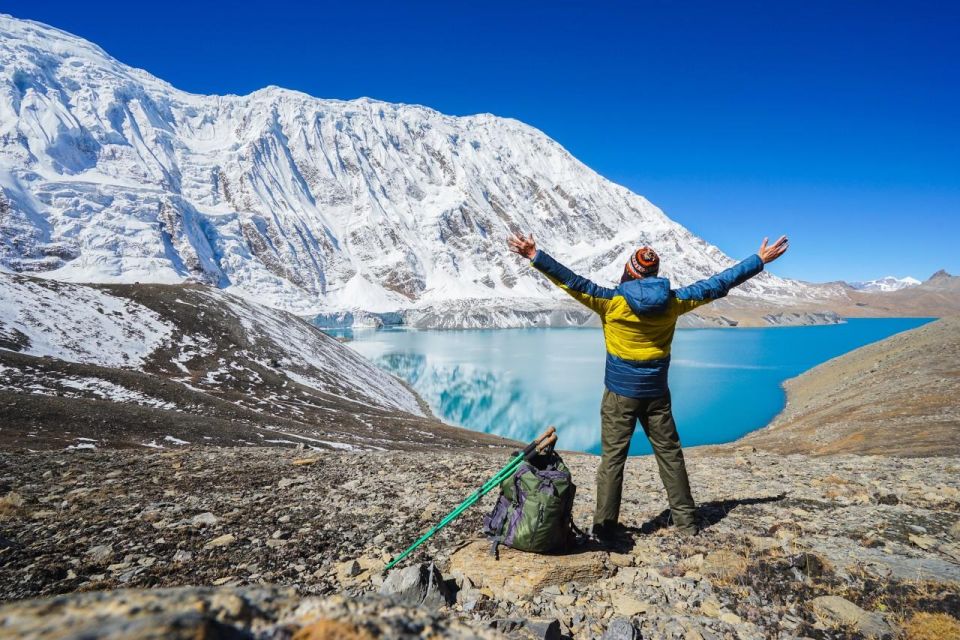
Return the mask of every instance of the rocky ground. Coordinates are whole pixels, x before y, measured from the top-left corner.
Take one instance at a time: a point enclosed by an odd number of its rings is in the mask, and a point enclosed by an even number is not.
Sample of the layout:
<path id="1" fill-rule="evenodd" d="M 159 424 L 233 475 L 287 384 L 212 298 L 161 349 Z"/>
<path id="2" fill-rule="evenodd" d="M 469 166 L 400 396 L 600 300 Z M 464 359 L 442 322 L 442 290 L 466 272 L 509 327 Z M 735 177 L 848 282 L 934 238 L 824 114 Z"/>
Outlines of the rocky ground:
<path id="1" fill-rule="evenodd" d="M 740 442 L 778 453 L 800 452 L 816 454 L 851 453 L 911 456 L 960 454 L 960 318 L 956 316 L 942 319 L 914 330 L 898 334 L 831 360 L 787 382 L 788 403 L 783 412 L 766 428 L 750 434 Z"/>
<path id="2" fill-rule="evenodd" d="M 477 543 L 480 520 L 492 496 L 431 541 L 406 564 L 417 578 L 419 562 L 433 561 L 450 588 L 418 608 L 409 590 L 383 598 L 383 563 L 445 513 L 505 460 L 506 450 L 462 452 L 324 452 L 283 449 L 197 447 L 174 451 L 110 450 L 0 453 L 0 599 L 0 633 L 41 637 L 231 637 L 234 632 L 263 637 L 402 637 L 411 635 L 576 637 L 713 638 L 773 638 L 948 637 L 916 635 L 928 628 L 949 630 L 960 613 L 960 465 L 955 458 L 810 457 L 767 454 L 747 448 L 726 457 L 695 449 L 688 458 L 705 531 L 695 539 L 679 538 L 667 524 L 662 490 L 651 457 L 629 459 L 623 519 L 629 531 L 613 550 L 588 547 L 558 558 L 504 551 L 499 561 L 489 558 L 486 542 Z M 596 457 L 566 455 L 579 485 L 576 518 L 583 527 L 590 523 Z M 194 584 L 178 591 L 155 590 Z"/>

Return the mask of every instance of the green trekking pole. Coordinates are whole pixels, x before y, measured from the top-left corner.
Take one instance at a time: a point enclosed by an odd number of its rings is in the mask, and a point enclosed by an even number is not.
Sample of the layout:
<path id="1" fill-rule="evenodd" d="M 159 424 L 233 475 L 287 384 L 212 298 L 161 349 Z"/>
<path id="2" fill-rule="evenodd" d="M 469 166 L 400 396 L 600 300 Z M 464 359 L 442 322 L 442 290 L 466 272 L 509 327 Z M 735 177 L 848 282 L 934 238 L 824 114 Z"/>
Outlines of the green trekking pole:
<path id="1" fill-rule="evenodd" d="M 412 552 L 477 502 L 487 493 L 516 471 L 520 464 L 536 452 L 542 451 L 555 444 L 557 439 L 555 427 L 551 426 L 539 437 L 534 440 L 512 458 L 509 463 L 488 480 L 478 489 L 399 555 L 395 556 L 386 566 L 384 571 L 388 571 Z"/>

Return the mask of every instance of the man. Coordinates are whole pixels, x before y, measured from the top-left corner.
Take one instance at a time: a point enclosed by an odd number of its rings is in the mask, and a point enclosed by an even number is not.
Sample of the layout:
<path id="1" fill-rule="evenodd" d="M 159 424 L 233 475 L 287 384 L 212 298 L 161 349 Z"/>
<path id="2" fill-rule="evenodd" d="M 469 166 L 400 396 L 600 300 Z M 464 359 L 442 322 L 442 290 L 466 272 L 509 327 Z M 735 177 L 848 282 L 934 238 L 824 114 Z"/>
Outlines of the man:
<path id="1" fill-rule="evenodd" d="M 671 289 L 669 280 L 659 277 L 659 256 L 651 247 L 643 247 L 634 252 L 626 264 L 619 286 L 613 289 L 601 286 L 574 273 L 537 247 L 533 238 L 518 234 L 507 239 L 510 250 L 530 260 L 532 265 L 572 297 L 600 315 L 606 344 L 605 389 L 601 406 L 601 432 L 602 454 L 597 473 L 597 502 L 592 532 L 599 539 L 610 539 L 617 534 L 625 460 L 638 419 L 653 448 L 662 481 L 668 496 L 673 523 L 683 535 L 697 535 L 698 526 L 680 441 L 671 410 L 671 399 L 667 381 L 672 339 L 679 316 L 726 295 L 729 291 L 762 271 L 765 264 L 778 258 L 788 249 L 788 240 L 784 235 L 769 247 L 765 237 L 758 253 L 712 277 L 678 289 Z"/>

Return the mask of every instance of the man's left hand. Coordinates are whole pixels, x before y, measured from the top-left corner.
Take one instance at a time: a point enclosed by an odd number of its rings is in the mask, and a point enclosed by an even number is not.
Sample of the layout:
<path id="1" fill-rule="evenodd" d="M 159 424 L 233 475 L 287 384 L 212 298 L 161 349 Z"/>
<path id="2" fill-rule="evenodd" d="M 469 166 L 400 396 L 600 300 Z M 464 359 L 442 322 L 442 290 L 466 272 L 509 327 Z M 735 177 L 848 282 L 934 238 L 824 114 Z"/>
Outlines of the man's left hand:
<path id="1" fill-rule="evenodd" d="M 779 238 L 773 245 L 768 246 L 768 238 L 765 237 L 757 254 L 765 264 L 769 263 L 777 259 L 785 253 L 789 246 L 788 238 L 784 235 Z"/>

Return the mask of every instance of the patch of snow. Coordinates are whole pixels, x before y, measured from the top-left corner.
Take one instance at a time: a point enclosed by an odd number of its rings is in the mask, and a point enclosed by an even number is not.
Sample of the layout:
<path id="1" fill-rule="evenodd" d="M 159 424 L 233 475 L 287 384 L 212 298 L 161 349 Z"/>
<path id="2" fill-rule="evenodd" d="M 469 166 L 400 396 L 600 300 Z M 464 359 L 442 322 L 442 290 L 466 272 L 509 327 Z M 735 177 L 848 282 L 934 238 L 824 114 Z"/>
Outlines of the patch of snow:
<path id="1" fill-rule="evenodd" d="M 13 335 L 14 330 L 26 336 L 28 342 L 21 352 L 36 356 L 50 356 L 64 360 L 113 367 L 139 367 L 154 350 L 170 339 L 174 327 L 153 311 L 137 303 L 88 286 L 31 279 L 9 274 L 0 274 L 0 334 Z"/>
<path id="2" fill-rule="evenodd" d="M 853 282 L 849 283 L 854 289 L 871 292 L 886 292 L 899 290 L 915 286 L 920 285 L 921 281 L 915 278 L 909 276 L 900 278 L 893 276 L 887 276 L 878 279 L 860 282 Z"/>
<path id="3" fill-rule="evenodd" d="M 165 442 L 169 442 L 172 444 L 180 446 L 190 444 L 188 441 L 182 440 L 172 436 L 167 435 L 163 438 Z"/>

